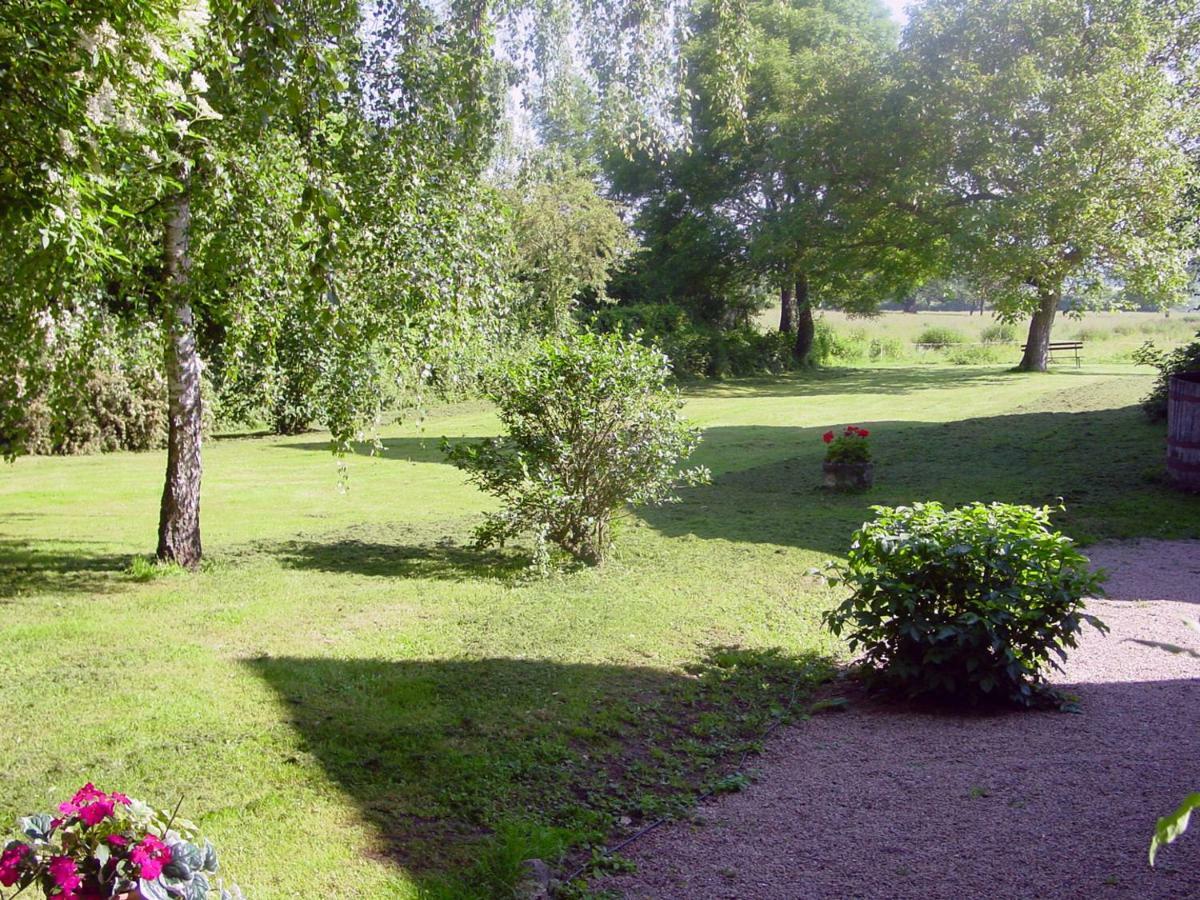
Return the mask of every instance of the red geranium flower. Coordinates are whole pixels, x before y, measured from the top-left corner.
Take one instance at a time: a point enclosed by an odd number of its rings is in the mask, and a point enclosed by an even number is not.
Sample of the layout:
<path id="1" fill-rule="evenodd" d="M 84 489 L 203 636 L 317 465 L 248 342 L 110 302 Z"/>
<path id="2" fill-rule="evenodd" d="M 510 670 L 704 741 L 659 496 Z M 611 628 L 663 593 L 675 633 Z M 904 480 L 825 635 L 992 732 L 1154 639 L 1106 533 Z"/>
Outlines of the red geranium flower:
<path id="1" fill-rule="evenodd" d="M 825 433 L 822 437 L 822 439 L 826 444 L 831 443 L 834 439 L 834 432 L 831 430 Z"/>

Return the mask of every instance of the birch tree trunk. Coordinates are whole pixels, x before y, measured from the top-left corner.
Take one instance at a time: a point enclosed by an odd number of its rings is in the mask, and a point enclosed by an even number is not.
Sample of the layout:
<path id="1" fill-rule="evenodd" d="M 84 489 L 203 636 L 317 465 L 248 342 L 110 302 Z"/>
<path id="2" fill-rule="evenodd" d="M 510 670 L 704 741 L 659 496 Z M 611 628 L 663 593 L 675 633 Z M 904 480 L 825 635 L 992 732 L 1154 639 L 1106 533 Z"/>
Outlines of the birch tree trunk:
<path id="1" fill-rule="evenodd" d="M 157 553 L 158 559 L 193 568 L 199 564 L 201 555 L 200 510 L 202 414 L 201 399 L 201 364 L 197 349 L 194 316 L 186 295 L 189 266 L 190 206 L 185 178 L 184 189 L 175 200 L 172 214 L 165 227 L 164 242 L 164 283 L 163 302 L 165 334 L 165 368 L 168 391 L 169 438 L 166 477 L 161 501 Z"/>

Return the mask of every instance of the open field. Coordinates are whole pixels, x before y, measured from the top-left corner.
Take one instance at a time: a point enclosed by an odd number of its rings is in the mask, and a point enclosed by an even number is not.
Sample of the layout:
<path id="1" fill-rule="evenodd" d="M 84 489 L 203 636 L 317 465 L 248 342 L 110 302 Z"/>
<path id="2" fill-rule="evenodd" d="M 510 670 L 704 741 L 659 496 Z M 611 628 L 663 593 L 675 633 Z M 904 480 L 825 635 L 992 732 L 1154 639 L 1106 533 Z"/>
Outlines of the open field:
<path id="1" fill-rule="evenodd" d="M 522 549 L 480 555 L 469 547 L 471 527 L 488 502 L 441 459 L 438 437 L 491 435 L 497 424 L 488 407 L 469 404 L 437 411 L 424 428 L 389 427 L 382 458 L 350 460 L 349 492 L 342 492 L 323 436 L 223 439 L 206 445 L 204 507 L 208 561 L 199 573 L 150 576 L 130 562 L 152 550 L 163 463 L 160 453 L 22 459 L 0 471 L 0 775 L 0 818 L 43 807 L 88 779 L 166 805 L 178 798 L 224 852 L 225 868 L 255 900 L 304 895 L 391 899 L 436 890 L 444 873 L 467 870 L 480 896 L 497 896 L 525 856 L 549 856 L 602 838 L 623 815 L 636 824 L 728 774 L 732 760 L 789 706 L 840 649 L 818 624 L 834 595 L 808 571 L 841 551 L 871 504 L 930 499 L 1066 503 L 1058 523 L 1078 538 L 1200 536 L 1200 503 L 1162 485 L 1162 429 L 1147 425 L 1136 405 L 1153 376 L 1129 366 L 1088 366 L 1040 375 L 1011 375 L 998 366 L 831 369 L 801 376 L 707 384 L 690 389 L 686 412 L 707 430 L 697 461 L 712 467 L 714 484 L 688 490 L 680 505 L 643 511 L 619 533 L 617 558 L 601 570 L 573 570 L 539 582 L 524 578 Z M 867 495 L 829 495 L 818 489 L 822 430 L 849 421 L 873 429 L 879 484 Z"/>
<path id="2" fill-rule="evenodd" d="M 842 364 L 894 365 L 898 362 L 933 364 L 949 362 L 961 364 L 1017 364 L 1029 323 L 1013 324 L 1011 341 L 997 341 L 995 336 L 983 347 L 985 329 L 997 329 L 997 321 L 990 312 L 982 315 L 963 312 L 922 312 L 911 314 L 888 311 L 871 318 L 853 317 L 838 311 L 821 311 L 817 316 L 831 327 L 844 345 L 844 351 L 832 361 Z M 1166 350 L 1190 341 L 1200 329 L 1200 313 L 1111 312 L 1090 312 L 1081 317 L 1059 316 L 1051 339 L 1057 341 L 1080 340 L 1085 344 L 1081 354 L 1084 363 L 1130 363 L 1133 353 L 1148 340 Z M 914 345 L 928 328 L 949 329 L 960 337 L 963 345 L 940 350 L 920 349 Z M 778 328 L 778 306 L 763 310 L 755 320 L 763 329 Z"/>

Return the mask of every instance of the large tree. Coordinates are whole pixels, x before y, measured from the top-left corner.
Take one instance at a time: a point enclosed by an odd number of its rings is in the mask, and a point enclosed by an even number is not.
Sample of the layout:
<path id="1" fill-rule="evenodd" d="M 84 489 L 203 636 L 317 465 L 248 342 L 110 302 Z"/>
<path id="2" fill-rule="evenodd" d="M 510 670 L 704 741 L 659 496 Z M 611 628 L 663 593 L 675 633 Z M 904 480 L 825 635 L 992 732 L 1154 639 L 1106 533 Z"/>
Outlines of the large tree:
<path id="1" fill-rule="evenodd" d="M 612 271 L 635 246 L 618 206 L 601 195 L 593 178 L 570 161 L 548 157 L 531 160 L 507 194 L 512 210 L 516 278 L 522 288 L 521 324 L 534 332 L 562 335 L 572 329 L 574 305 L 583 294 L 594 300 L 606 300 L 606 288 Z"/>
<path id="2" fill-rule="evenodd" d="M 578 33 L 608 120 L 618 124 L 670 104 L 678 3 L 505 3 L 493 9 L 483 0 L 431 5 L 413 0 L 108 0 L 79 4 L 49 0 L 17 0 L 0 6 L 0 264 L 13 276 L 0 317 L 0 353 L 19 378 L 0 378 L 0 413 L 19 408 L 62 327 L 85 332 L 114 315 L 161 337 L 169 406 L 168 462 L 160 515 L 158 557 L 192 567 L 199 562 L 203 345 L 207 345 L 224 385 L 269 384 L 282 373 L 301 378 L 300 391 L 324 390 L 318 410 L 340 448 L 385 400 L 385 384 L 407 370 L 434 373 L 474 321 L 502 323 L 504 315 L 489 314 L 506 296 L 497 286 L 502 229 L 494 195 L 479 186 L 504 85 L 495 79 L 491 32 L 494 16 L 536 12 L 531 39 L 538 60 L 552 60 L 567 31 Z M 630 146 L 654 143 L 654 128 L 627 136 Z M 23 451 L 19 436 L 3 446 L 9 457 Z"/>
<path id="3" fill-rule="evenodd" d="M 691 104 L 689 144 L 663 159 L 648 155 L 610 165 L 616 189 L 643 202 L 639 224 L 648 247 L 638 267 L 644 272 L 694 272 L 689 280 L 709 292 L 724 291 L 724 305 L 738 307 L 747 288 L 770 287 L 781 299 L 780 330 L 795 333 L 795 357 L 805 359 L 813 338 L 813 310 L 818 302 L 865 311 L 922 275 L 935 242 L 915 237 L 928 226 L 902 213 L 893 195 L 904 160 L 888 129 L 895 108 L 891 60 L 897 35 L 885 8 L 874 0 L 840 0 L 829 2 L 748 0 L 739 40 L 746 57 L 737 105 L 724 100 L 731 89 L 725 65 L 731 52 L 727 31 L 719 27 L 721 5 L 701 6 L 684 53 Z M 717 297 L 707 318 L 719 321 L 723 298 Z"/>
<path id="4" fill-rule="evenodd" d="M 412 321 L 413 304 L 436 305 L 443 320 L 406 338 L 415 345 L 456 331 L 462 309 L 490 297 L 489 272 L 465 220 L 472 208 L 457 185 L 468 184 L 485 156 L 488 126 L 481 25 L 469 16 L 441 20 L 418 4 L 373 3 L 375 32 L 365 40 L 359 6 L 332 0 L 282 4 L 267 0 L 174 3 L 167 0 L 118 0 L 81 6 L 28 0 L 0 19 L 5 92 L 0 111 L 5 263 L 19 274 L 3 322 L 11 346 L 37 348 L 53 342 L 53 328 L 116 313 L 162 332 L 169 413 L 167 470 L 160 512 L 158 557 L 192 567 L 200 560 L 201 338 L 216 333 L 233 343 L 251 333 L 257 353 L 271 355 L 272 327 L 294 308 L 326 344 L 324 384 L 335 394 L 324 406 L 336 441 L 345 443 L 377 394 L 378 353 L 399 350 L 392 338 Z M 258 290 L 279 275 L 264 264 L 274 250 L 301 252 L 302 270 L 277 292 Z M 258 205 L 237 207 L 248 184 Z M 18 107 L 38 110 L 24 119 Z"/>
<path id="5" fill-rule="evenodd" d="M 907 115 L 903 118 L 919 150 L 911 169 L 927 173 L 927 188 L 912 193 L 910 210 L 927 221 L 937 220 L 953 244 L 955 269 L 971 278 L 1008 320 L 1031 317 L 1022 369 L 1045 371 L 1052 326 L 1068 282 L 1079 291 L 1115 278 L 1141 293 L 1169 300 L 1185 286 L 1189 225 L 1183 203 L 1192 174 L 1185 149 L 1196 127 L 1195 108 L 1185 100 L 1188 69 L 1177 61 L 1194 59 L 1194 49 L 1178 46 L 1184 35 L 1175 27 L 1180 5 L 1143 0 L 930 0 L 916 8 L 904 40 Z"/>

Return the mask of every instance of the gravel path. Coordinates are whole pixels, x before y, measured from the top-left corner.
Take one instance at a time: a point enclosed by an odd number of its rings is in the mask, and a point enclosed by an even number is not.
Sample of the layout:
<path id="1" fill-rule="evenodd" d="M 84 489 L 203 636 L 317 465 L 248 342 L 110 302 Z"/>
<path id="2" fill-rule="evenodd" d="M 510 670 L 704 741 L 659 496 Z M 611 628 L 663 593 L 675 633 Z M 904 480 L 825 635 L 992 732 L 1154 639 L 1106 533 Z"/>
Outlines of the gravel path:
<path id="1" fill-rule="evenodd" d="M 756 783 L 743 792 L 703 806 L 691 822 L 665 826 L 628 849 L 639 870 L 593 883 L 629 898 L 831 898 L 1200 897 L 1200 823 L 1161 854 L 1154 870 L 1146 862 L 1154 820 L 1200 786 L 1200 634 L 1184 623 L 1200 617 L 1200 542 L 1141 542 L 1091 547 L 1092 561 L 1111 570 L 1110 598 L 1089 605 L 1113 630 L 1106 638 L 1088 629 L 1064 672 L 1053 680 L 1079 696 L 1082 714 L 1042 712 L 963 716 L 918 712 L 857 699 L 845 713 L 826 713 L 777 735 L 758 762 Z M 1190 653 L 1168 653 L 1162 643 L 1190 649 Z"/>

